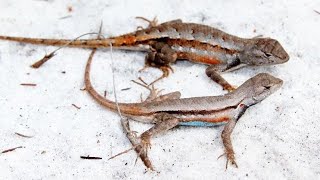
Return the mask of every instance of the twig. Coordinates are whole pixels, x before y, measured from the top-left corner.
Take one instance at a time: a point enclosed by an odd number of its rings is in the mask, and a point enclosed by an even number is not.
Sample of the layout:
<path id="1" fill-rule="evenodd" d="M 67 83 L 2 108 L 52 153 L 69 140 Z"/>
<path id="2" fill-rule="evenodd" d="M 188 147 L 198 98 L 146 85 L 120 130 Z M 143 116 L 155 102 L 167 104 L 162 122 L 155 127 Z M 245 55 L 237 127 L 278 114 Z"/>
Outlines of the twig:
<path id="1" fill-rule="evenodd" d="M 95 157 L 91 156 L 87 155 L 89 156 L 80 156 L 80 158 L 85 159 L 92 159 L 96 160 L 99 159 L 103 159 L 100 157 Z M 93 48 L 91 53 L 88 59 L 88 62 L 91 60 L 97 49 L 95 48 Z M 102 30 L 102 21 L 101 23 L 98 35 L 98 39 L 100 39 L 100 35 Z M 73 105 L 76 107 L 74 104 Z"/>
<path id="2" fill-rule="evenodd" d="M 68 16 L 64 16 L 59 18 L 60 20 L 65 19 L 72 17 L 71 15 L 66 15 Z"/>
<path id="3" fill-rule="evenodd" d="M 104 98 L 106 98 L 107 92 L 105 89 L 104 94 Z"/>
<path id="4" fill-rule="evenodd" d="M 44 57 L 30 66 L 33 68 L 39 68 L 41 66 L 50 59 L 55 56 L 57 51 L 65 47 L 66 47 L 75 41 L 84 36 L 89 35 L 96 34 L 98 33 L 88 33 L 81 35 L 72 40 L 71 40 L 67 43 L 64 45 L 59 47 L 50 53 L 44 56 Z"/>
<path id="5" fill-rule="evenodd" d="M 17 147 L 8 149 L 1 152 L 2 154 L 10 152 L 15 150 L 19 148 L 25 148 L 23 146 L 19 146 Z"/>
<path id="6" fill-rule="evenodd" d="M 121 119 L 121 123 L 124 131 L 125 132 L 127 137 L 130 141 L 133 147 L 134 147 L 138 144 L 140 144 L 140 139 L 139 139 L 136 137 L 134 132 L 130 131 L 130 129 L 128 119 L 122 117 L 121 113 L 117 99 L 115 88 L 114 68 L 113 67 L 112 45 L 110 42 L 111 61 L 112 70 L 113 82 L 113 87 L 115 99 L 115 102 L 117 106 L 117 110 L 119 115 Z M 86 67 L 85 76 L 85 84 L 87 88 L 93 88 L 88 80 L 90 75 L 90 65 L 92 61 L 94 55 L 96 51 L 96 48 L 93 48 L 88 58 Z M 136 151 L 139 155 L 145 165 L 149 168 L 153 170 L 154 169 L 149 159 L 148 158 L 147 153 L 145 149 L 141 148 L 141 146 L 137 146 L 135 149 Z"/>
<path id="7" fill-rule="evenodd" d="M 36 86 L 38 84 L 30 83 L 22 83 L 19 85 L 26 86 Z"/>
<path id="8" fill-rule="evenodd" d="M 134 146 L 132 146 L 132 147 L 128 149 L 113 156 L 108 159 L 109 160 L 110 160 L 121 155 L 126 153 L 132 150 L 133 150 L 139 146 L 139 144 L 138 144 Z"/>
<path id="9" fill-rule="evenodd" d="M 130 86 L 129 88 L 125 88 L 121 89 L 121 91 L 125 91 L 131 89 Z"/>
<path id="10" fill-rule="evenodd" d="M 154 168 L 149 158 L 148 157 L 147 153 L 140 145 L 140 141 L 135 134 L 135 133 L 130 130 L 129 121 L 128 119 L 123 117 L 121 113 L 121 112 L 117 98 L 115 86 L 115 76 L 113 60 L 113 50 L 112 45 L 110 42 L 110 46 L 111 64 L 112 72 L 113 88 L 115 101 L 117 108 L 117 110 L 121 120 L 121 124 L 123 129 L 126 133 L 127 138 L 128 138 L 132 145 L 132 148 L 131 148 L 112 157 L 111 158 L 111 159 L 118 156 L 128 152 L 134 149 L 145 165 L 148 168 L 152 170 L 154 170 Z"/>
<path id="11" fill-rule="evenodd" d="M 16 135 L 26 138 L 32 138 L 34 136 L 29 136 L 21 134 L 22 133 L 15 132 Z"/>
<path id="12" fill-rule="evenodd" d="M 43 64 L 53 57 L 55 56 L 55 51 L 51 52 L 51 53 L 44 56 L 44 57 L 30 66 L 33 68 L 38 68 Z"/>
<path id="13" fill-rule="evenodd" d="M 91 156 L 87 155 L 89 156 L 80 156 L 81 159 L 87 159 L 94 160 L 98 160 L 103 159 L 101 157 L 97 157 Z"/>
<path id="14" fill-rule="evenodd" d="M 313 11 L 320 15 L 320 12 L 316 10 Z"/>
<path id="15" fill-rule="evenodd" d="M 78 109 L 80 109 L 82 108 L 74 104 L 71 105 Z"/>

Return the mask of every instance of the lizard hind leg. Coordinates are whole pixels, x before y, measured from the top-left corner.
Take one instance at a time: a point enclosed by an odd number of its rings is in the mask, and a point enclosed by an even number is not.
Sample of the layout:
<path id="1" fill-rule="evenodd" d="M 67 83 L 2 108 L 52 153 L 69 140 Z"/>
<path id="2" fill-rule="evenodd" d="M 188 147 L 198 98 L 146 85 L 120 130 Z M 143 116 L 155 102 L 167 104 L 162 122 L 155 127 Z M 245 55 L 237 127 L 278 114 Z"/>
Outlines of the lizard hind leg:
<path id="1" fill-rule="evenodd" d="M 138 16 L 137 15 L 136 19 L 140 19 L 149 23 L 148 27 L 146 28 L 150 28 L 155 27 L 159 25 L 168 25 L 178 23 L 182 23 L 182 20 L 180 19 L 175 19 L 170 21 L 164 22 L 160 24 L 158 24 L 158 20 L 156 16 L 151 20 L 148 19 L 144 17 Z M 140 25 L 137 29 L 143 29 Z"/>
<path id="2" fill-rule="evenodd" d="M 138 79 L 142 82 L 138 82 L 134 80 L 131 81 L 149 90 L 150 93 L 149 93 L 148 97 L 144 100 L 143 101 L 141 97 L 141 102 L 149 102 L 162 101 L 168 99 L 180 99 L 181 95 L 182 94 L 178 91 L 173 92 L 162 95 L 160 95 L 160 94 L 163 89 L 159 90 L 157 88 L 156 89 L 152 83 L 151 86 L 146 84 L 145 81 L 141 78 Z"/>
<path id="3" fill-rule="evenodd" d="M 126 136 L 130 135 L 132 137 L 128 139 L 132 142 L 133 146 L 132 147 L 128 149 L 109 158 L 109 160 L 126 153 L 132 150 L 136 151 L 138 156 L 140 156 L 142 160 L 147 167 L 148 168 L 152 170 L 154 170 L 154 169 L 148 157 L 148 149 L 151 148 L 151 144 L 150 140 L 152 136 L 154 136 L 163 132 L 165 132 L 173 128 L 179 124 L 180 120 L 176 118 L 171 115 L 165 113 L 161 113 L 156 115 L 154 121 L 156 124 L 151 128 L 141 134 L 140 138 L 136 138 L 134 134 L 130 133 Z M 122 122 L 127 123 L 128 123 L 128 120 Z M 129 127 L 128 124 L 123 127 Z M 126 131 L 131 133 L 130 129 Z M 140 142 L 137 140 L 140 139 Z"/>
<path id="4" fill-rule="evenodd" d="M 158 20 L 156 16 L 151 20 L 148 19 L 144 17 L 138 16 L 134 18 L 139 19 L 140 19 L 149 23 L 148 27 L 146 28 L 149 28 L 154 27 L 158 25 Z M 138 30 L 142 30 L 145 29 L 141 26 L 138 26 L 137 29 Z"/>
<path id="5" fill-rule="evenodd" d="M 140 144 L 143 150 L 144 150 L 146 153 L 148 148 L 151 148 L 151 143 L 150 141 L 152 136 L 165 132 L 173 128 L 179 124 L 180 120 L 177 118 L 169 114 L 164 113 L 160 113 L 156 115 L 154 121 L 156 124 L 151 128 L 141 134 L 140 139 L 141 137 L 141 142 Z"/>

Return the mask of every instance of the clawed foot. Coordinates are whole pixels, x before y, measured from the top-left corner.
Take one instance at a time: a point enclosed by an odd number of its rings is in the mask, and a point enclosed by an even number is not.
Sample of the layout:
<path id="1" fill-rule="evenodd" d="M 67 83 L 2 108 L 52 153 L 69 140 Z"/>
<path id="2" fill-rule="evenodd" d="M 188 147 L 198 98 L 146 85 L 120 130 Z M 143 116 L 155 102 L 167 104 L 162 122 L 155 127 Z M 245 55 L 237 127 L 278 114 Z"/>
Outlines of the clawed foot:
<path id="1" fill-rule="evenodd" d="M 228 166 L 229 160 L 233 166 L 234 164 L 237 169 L 238 167 L 238 166 L 235 160 L 234 153 L 232 152 L 227 153 L 229 152 L 225 153 L 224 153 L 218 157 L 218 159 L 221 158 L 221 157 L 226 155 L 227 159 L 226 164 L 226 168 L 227 170 Z"/>
<path id="2" fill-rule="evenodd" d="M 150 67 L 152 67 L 159 68 L 162 72 L 163 73 L 162 76 L 161 76 L 149 84 L 150 85 L 154 84 L 158 81 L 169 76 L 171 70 L 172 74 L 174 71 L 170 65 L 161 65 L 163 66 L 157 65 L 152 65 L 148 63 L 147 62 L 143 68 L 138 71 L 141 72 Z"/>
<path id="3" fill-rule="evenodd" d="M 146 28 L 149 28 L 154 27 L 158 25 L 158 21 L 156 16 L 152 19 L 154 20 L 150 20 L 146 18 L 142 17 L 138 17 L 140 16 L 134 18 L 139 19 L 140 19 L 149 23 L 148 27 Z M 140 30 L 145 29 L 141 26 L 138 26 L 137 29 L 138 30 Z"/>
<path id="4" fill-rule="evenodd" d="M 136 138 L 137 138 L 137 131 L 129 131 L 128 134 L 133 137 Z"/>
<path id="5" fill-rule="evenodd" d="M 149 90 L 150 92 L 149 96 L 145 99 L 147 100 L 142 100 L 142 96 L 141 98 L 141 102 L 148 102 L 153 100 L 160 96 L 160 95 L 163 90 L 163 89 L 158 90 L 158 89 L 155 88 L 153 84 L 147 84 L 140 76 L 139 78 L 137 79 L 141 81 L 140 82 L 133 80 L 131 81 Z M 149 86 L 151 85 L 151 87 Z"/>
<path id="6" fill-rule="evenodd" d="M 225 85 L 223 86 L 223 90 L 228 90 L 226 91 L 231 92 L 237 89 L 235 88 L 237 87 L 232 86 L 228 84 L 229 85 Z"/>
<path id="7" fill-rule="evenodd" d="M 139 154 L 137 154 L 137 158 L 142 154 L 144 154 L 146 158 L 147 156 L 148 149 L 152 149 L 151 148 L 150 138 L 143 137 L 145 138 L 140 138 L 141 140 L 139 144 L 136 144 L 134 145 L 130 148 L 113 156 L 108 159 L 109 160 L 114 159 L 114 158 L 126 153 L 132 150 L 137 150 L 135 151 Z M 130 133 L 133 133 L 135 137 L 136 136 L 136 132 L 131 131 Z M 136 160 L 135 163 L 137 160 L 136 158 Z"/>

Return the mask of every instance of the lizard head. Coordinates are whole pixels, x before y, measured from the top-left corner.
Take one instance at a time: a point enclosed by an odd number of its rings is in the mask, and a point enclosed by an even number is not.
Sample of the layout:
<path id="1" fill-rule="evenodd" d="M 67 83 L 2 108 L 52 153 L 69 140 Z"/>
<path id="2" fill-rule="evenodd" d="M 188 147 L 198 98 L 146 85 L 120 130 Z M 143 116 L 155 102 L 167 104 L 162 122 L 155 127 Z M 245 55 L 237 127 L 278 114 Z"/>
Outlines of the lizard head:
<path id="1" fill-rule="evenodd" d="M 289 56 L 282 46 L 277 40 L 269 38 L 255 38 L 251 40 L 249 41 L 251 41 L 250 45 L 246 48 L 244 50 L 240 55 L 239 57 L 242 63 L 252 65 L 258 65 L 256 66 L 264 65 L 268 65 L 281 64 L 286 62 L 289 60 Z"/>
<path id="2" fill-rule="evenodd" d="M 258 103 L 263 100 L 276 91 L 282 86 L 283 82 L 282 80 L 271 75 L 266 73 L 261 73 L 253 77 L 248 80 L 235 91 L 239 90 L 241 94 L 245 94 L 245 98 L 243 103 L 249 106 Z"/>

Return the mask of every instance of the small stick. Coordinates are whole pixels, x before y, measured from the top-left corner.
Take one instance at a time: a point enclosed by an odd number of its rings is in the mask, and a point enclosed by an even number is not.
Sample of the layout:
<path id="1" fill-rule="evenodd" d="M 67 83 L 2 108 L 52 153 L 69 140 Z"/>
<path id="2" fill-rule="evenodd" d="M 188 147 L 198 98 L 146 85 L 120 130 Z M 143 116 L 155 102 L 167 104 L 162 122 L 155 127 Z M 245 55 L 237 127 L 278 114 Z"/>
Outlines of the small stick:
<path id="1" fill-rule="evenodd" d="M 104 98 L 106 98 L 107 92 L 105 89 L 104 94 Z"/>
<path id="2" fill-rule="evenodd" d="M 23 148 L 23 146 L 19 146 L 17 147 L 8 149 L 1 152 L 2 154 L 10 152 L 15 150 L 19 148 Z"/>
<path id="3" fill-rule="evenodd" d="M 103 159 L 100 157 L 95 157 L 91 156 L 87 155 L 89 156 L 80 156 L 81 159 L 93 159 L 97 160 L 98 159 Z M 95 53 L 96 52 L 96 48 L 94 48 L 91 53 L 89 57 L 89 59 L 91 59 Z M 102 30 L 102 21 L 101 23 L 98 35 L 98 39 L 100 39 L 101 32 Z M 76 107 L 74 104 L 73 105 Z"/>
<path id="4" fill-rule="evenodd" d="M 152 170 L 154 170 L 154 169 L 146 153 L 143 148 L 141 148 L 139 140 L 130 129 L 128 119 L 124 118 L 121 114 L 121 113 L 117 99 L 115 88 L 114 68 L 113 63 L 113 58 L 112 53 L 113 53 L 112 49 L 112 45 L 110 42 L 111 61 L 112 72 L 113 88 L 115 101 L 117 106 L 117 110 L 121 120 L 121 124 L 123 128 L 123 129 L 126 133 L 127 138 L 128 138 L 131 143 L 133 147 L 139 155 L 145 165 Z M 90 64 L 96 51 L 96 48 L 93 48 L 89 57 L 87 61 L 85 77 L 85 79 L 88 79 L 87 75 L 88 77 L 90 70 L 90 69 L 88 65 Z M 86 87 L 89 87 L 90 85 L 91 84 L 86 81 Z M 101 27 L 100 25 L 100 29 L 101 31 Z"/>
<path id="5" fill-rule="evenodd" d="M 91 156 L 87 155 L 89 156 L 80 156 L 81 159 L 85 159 L 94 160 L 98 160 L 103 159 L 101 157 L 97 157 Z"/>
<path id="6" fill-rule="evenodd" d="M 66 15 L 68 16 L 64 16 L 59 18 L 60 20 L 65 19 L 72 17 L 71 15 Z"/>
<path id="7" fill-rule="evenodd" d="M 36 86 L 38 84 L 30 83 L 22 83 L 19 85 L 26 86 Z"/>
<path id="8" fill-rule="evenodd" d="M 131 148 L 128 149 L 113 156 L 108 159 L 109 160 L 110 160 L 116 157 L 126 153 L 132 150 L 133 150 L 139 146 L 141 144 L 136 144 L 136 145 L 131 147 Z"/>
<path id="9" fill-rule="evenodd" d="M 44 56 L 44 57 L 30 66 L 33 68 L 39 68 L 41 66 L 50 59 L 55 56 L 57 51 L 65 47 L 66 47 L 73 42 L 80 38 L 84 36 L 94 34 L 98 34 L 96 33 L 88 33 L 81 35 L 70 41 L 64 45 L 60 47 L 59 47 L 50 53 Z"/>
<path id="10" fill-rule="evenodd" d="M 121 91 L 125 91 L 130 89 L 132 88 L 125 88 L 121 89 Z"/>
<path id="11" fill-rule="evenodd" d="M 320 12 L 316 10 L 313 11 L 320 15 Z"/>
<path id="12" fill-rule="evenodd" d="M 56 55 L 54 50 L 52 53 L 51 51 L 51 53 L 44 56 L 44 57 L 30 66 L 33 68 L 38 68 L 43 64 Z"/>
<path id="13" fill-rule="evenodd" d="M 34 136 L 29 136 L 21 134 L 22 133 L 15 132 L 16 135 L 26 138 L 32 138 Z"/>
<path id="14" fill-rule="evenodd" d="M 152 170 L 154 170 L 154 168 L 149 158 L 148 157 L 147 152 L 141 147 L 140 143 L 140 139 L 136 137 L 135 133 L 130 130 L 129 121 L 128 119 L 123 117 L 120 110 L 119 104 L 117 98 L 115 86 L 115 76 L 113 60 L 113 52 L 112 45 L 110 42 L 110 48 L 111 62 L 112 74 L 114 97 L 117 108 L 118 113 L 120 117 L 121 124 L 123 129 L 126 133 L 127 138 L 128 138 L 132 145 L 133 146 L 129 149 L 123 152 L 116 155 L 116 156 L 110 158 L 113 158 L 117 156 L 128 152 L 129 151 L 134 149 L 145 165 L 148 168 Z M 93 56 L 95 52 L 93 50 L 92 52 L 92 56 Z"/>
<path id="15" fill-rule="evenodd" d="M 78 109 L 80 109 L 82 108 L 74 104 L 71 105 Z"/>

